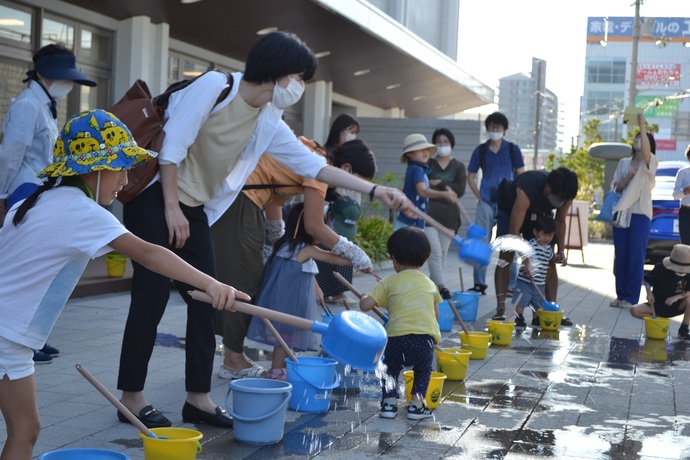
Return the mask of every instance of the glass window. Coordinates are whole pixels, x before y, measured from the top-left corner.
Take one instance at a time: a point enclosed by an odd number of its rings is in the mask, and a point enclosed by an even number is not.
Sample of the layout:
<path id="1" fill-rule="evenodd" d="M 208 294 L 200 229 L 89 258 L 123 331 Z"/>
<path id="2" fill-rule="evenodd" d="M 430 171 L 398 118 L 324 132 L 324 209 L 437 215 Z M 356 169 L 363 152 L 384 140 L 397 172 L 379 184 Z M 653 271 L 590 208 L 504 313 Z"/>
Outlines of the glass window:
<path id="1" fill-rule="evenodd" d="M 30 13 L 0 5 L 0 38 L 2 38 L 23 43 L 31 43 L 32 17 Z"/>
<path id="2" fill-rule="evenodd" d="M 80 59 L 104 62 L 109 64 L 111 60 L 112 50 L 112 36 L 104 31 L 92 30 L 93 29 L 82 28 L 80 35 L 80 42 L 78 55 Z"/>
<path id="3" fill-rule="evenodd" d="M 169 56 L 169 64 L 168 85 L 178 81 L 193 78 L 201 74 L 206 71 L 211 69 L 211 62 L 199 60 L 179 53 L 171 52 Z"/>
<path id="4" fill-rule="evenodd" d="M 587 81 L 590 83 L 625 83 L 626 65 L 626 60 L 607 60 L 597 61 L 593 60 L 588 62 L 587 67 Z"/>
<path id="5" fill-rule="evenodd" d="M 41 35 L 41 47 L 52 44 L 62 43 L 70 49 L 74 49 L 74 40 L 75 30 L 74 26 L 56 20 L 48 19 L 43 19 L 43 29 Z"/>

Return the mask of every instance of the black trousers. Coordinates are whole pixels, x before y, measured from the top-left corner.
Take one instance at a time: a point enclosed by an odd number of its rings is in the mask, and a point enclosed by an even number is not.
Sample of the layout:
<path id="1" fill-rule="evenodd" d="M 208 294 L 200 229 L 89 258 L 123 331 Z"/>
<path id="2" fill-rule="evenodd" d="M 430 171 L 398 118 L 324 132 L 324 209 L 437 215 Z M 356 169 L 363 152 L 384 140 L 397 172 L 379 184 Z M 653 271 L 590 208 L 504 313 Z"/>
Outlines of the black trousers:
<path id="1" fill-rule="evenodd" d="M 679 210 L 679 231 L 680 235 L 681 243 L 685 245 L 690 245 L 690 209 L 681 207 Z"/>
<path id="2" fill-rule="evenodd" d="M 165 311 L 170 293 L 170 279 L 149 270 L 134 262 L 130 306 L 123 339 L 119 368 L 118 389 L 132 392 L 143 391 L 149 363 L 155 342 L 158 325 Z M 180 203 L 181 208 L 190 225 L 190 236 L 182 249 L 176 249 L 168 245 L 168 232 L 164 212 L 162 188 L 160 183 L 156 182 L 138 195 L 135 199 L 124 205 L 124 223 L 128 230 L 144 240 L 170 249 L 191 265 L 203 272 L 215 277 L 215 260 L 209 225 L 203 206 L 189 207 Z M 185 369 L 186 391 L 205 393 L 210 392 L 215 349 L 214 320 L 215 314 L 212 305 L 192 300 L 187 293 L 192 287 L 179 281 L 174 283 L 187 304 L 187 317 L 185 351 Z"/>

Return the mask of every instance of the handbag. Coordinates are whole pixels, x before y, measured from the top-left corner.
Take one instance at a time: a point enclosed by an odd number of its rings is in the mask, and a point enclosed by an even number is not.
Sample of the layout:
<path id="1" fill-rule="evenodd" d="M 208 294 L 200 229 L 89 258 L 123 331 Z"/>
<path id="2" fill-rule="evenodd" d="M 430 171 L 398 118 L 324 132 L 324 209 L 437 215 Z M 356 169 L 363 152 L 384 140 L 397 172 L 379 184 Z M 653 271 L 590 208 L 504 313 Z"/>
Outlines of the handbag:
<path id="1" fill-rule="evenodd" d="M 622 196 L 614 191 L 610 191 L 605 194 L 604 201 L 602 208 L 600 212 L 594 220 L 596 221 L 609 222 L 613 222 L 614 218 L 613 211 L 614 206 L 617 204 L 621 197 Z"/>
<path id="2" fill-rule="evenodd" d="M 216 71 L 221 72 L 227 77 L 228 85 L 219 95 L 213 107 L 227 97 L 233 85 L 233 76 L 221 70 L 212 69 L 194 78 L 173 83 L 160 95 L 153 97 L 146 83 L 142 80 L 138 79 L 119 101 L 108 109 L 128 127 L 132 135 L 139 146 L 155 152 L 159 152 L 165 136 L 164 125 L 164 116 L 171 94 L 187 87 L 207 72 Z M 118 194 L 118 200 L 124 204 L 128 203 L 136 196 L 152 181 L 159 169 L 157 159 L 151 159 L 143 164 L 128 171 L 128 183 Z"/>
<path id="3" fill-rule="evenodd" d="M 163 130 L 163 117 L 154 104 L 153 98 L 147 85 L 143 80 L 138 79 L 119 101 L 108 110 L 121 120 L 129 129 L 132 135 L 139 146 L 156 152 L 160 150 L 165 134 Z M 118 200 L 123 203 L 129 203 L 153 179 L 158 170 L 158 160 L 154 158 L 135 168 L 128 170 L 128 183 L 118 194 Z"/>
<path id="4" fill-rule="evenodd" d="M 612 225 L 617 228 L 630 228 L 632 213 L 628 210 L 619 211 L 615 212 L 613 218 Z"/>

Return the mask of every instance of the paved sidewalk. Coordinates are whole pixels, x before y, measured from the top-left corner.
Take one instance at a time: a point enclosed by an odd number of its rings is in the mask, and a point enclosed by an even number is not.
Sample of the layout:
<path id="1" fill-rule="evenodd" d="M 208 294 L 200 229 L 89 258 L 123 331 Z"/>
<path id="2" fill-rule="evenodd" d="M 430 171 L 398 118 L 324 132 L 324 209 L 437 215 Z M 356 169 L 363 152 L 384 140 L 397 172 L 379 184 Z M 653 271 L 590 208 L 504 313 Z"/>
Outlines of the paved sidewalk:
<path id="1" fill-rule="evenodd" d="M 377 416 L 380 391 L 376 377 L 367 376 L 358 394 L 333 393 L 328 413 L 312 414 L 288 411 L 283 442 L 269 446 L 253 446 L 234 441 L 232 430 L 182 424 L 181 411 L 184 398 L 184 356 L 185 306 L 175 294 L 159 327 L 159 343 L 151 360 L 146 393 L 151 402 L 177 425 L 197 429 L 204 434 L 199 460 L 288 458 L 359 459 L 389 458 L 402 459 L 554 458 L 573 459 L 690 459 L 690 386 L 689 343 L 675 339 L 679 322 L 672 322 L 669 341 L 645 340 L 642 322 L 632 318 L 626 310 L 608 307 L 613 297 L 612 244 L 594 242 L 585 247 L 586 264 L 582 264 L 579 251 L 570 253 L 570 266 L 560 269 L 559 303 L 576 325 L 556 332 L 526 330 L 505 347 L 491 346 L 485 359 L 471 361 L 466 381 L 445 381 L 442 398 L 433 420 L 407 421 L 404 411 L 391 421 Z M 70 300 L 49 340 L 62 353 L 51 365 L 36 366 L 39 407 L 43 428 L 33 455 L 64 448 L 87 447 L 122 451 L 134 459 L 144 459 L 142 442 L 135 427 L 118 422 L 114 409 L 73 367 L 79 362 L 115 394 L 121 338 L 129 301 L 128 293 Z M 462 268 L 466 287 L 471 286 L 472 270 L 451 254 L 447 266 L 447 285 L 459 290 L 458 266 Z M 468 326 L 482 331 L 495 308 L 494 289 L 480 299 L 478 319 Z M 224 404 L 228 383 L 214 375 L 212 395 L 217 404 Z M 444 335 L 442 346 L 459 346 L 458 323 Z M 357 276 L 354 284 L 362 291 L 370 291 L 376 280 L 370 276 Z M 256 359 L 266 362 L 270 357 L 264 351 L 252 350 Z M 4 440 L 5 424 L 0 421 L 0 434 Z M 392 269 L 378 271 L 383 277 L 392 273 Z M 216 368 L 222 361 L 222 355 L 216 355 Z M 330 306 L 339 312 L 343 306 Z"/>

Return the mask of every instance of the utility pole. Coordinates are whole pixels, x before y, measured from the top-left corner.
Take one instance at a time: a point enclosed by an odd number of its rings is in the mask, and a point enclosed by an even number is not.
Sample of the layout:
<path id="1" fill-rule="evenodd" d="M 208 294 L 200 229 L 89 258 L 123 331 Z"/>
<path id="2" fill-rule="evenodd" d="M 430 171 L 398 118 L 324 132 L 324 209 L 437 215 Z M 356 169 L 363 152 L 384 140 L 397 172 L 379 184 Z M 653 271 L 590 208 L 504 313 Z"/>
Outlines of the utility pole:
<path id="1" fill-rule="evenodd" d="M 628 104 L 631 108 L 635 106 L 635 98 L 637 93 L 636 84 L 636 80 L 638 57 L 638 47 L 640 35 L 640 7 L 642 0 L 635 0 L 634 4 L 635 8 L 635 14 L 633 28 L 632 53 L 631 57 L 630 68 L 629 93 L 629 99 Z"/>
<path id="2" fill-rule="evenodd" d="M 538 159 L 539 138 L 540 134 L 540 108 L 541 102 L 540 100 L 541 96 L 542 66 L 542 62 L 540 59 L 537 63 L 537 73 L 536 94 L 535 127 L 534 152 L 533 165 L 533 169 L 537 171 Z"/>

